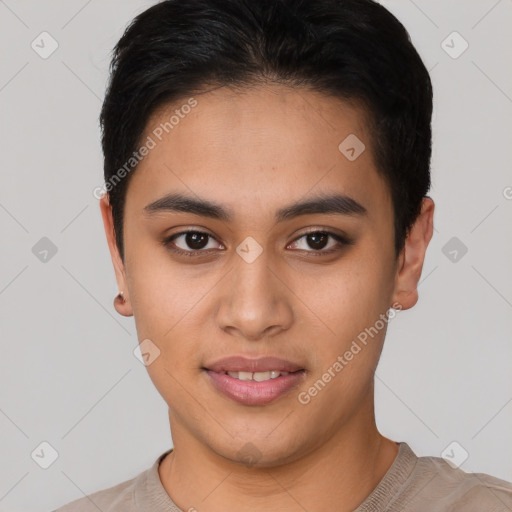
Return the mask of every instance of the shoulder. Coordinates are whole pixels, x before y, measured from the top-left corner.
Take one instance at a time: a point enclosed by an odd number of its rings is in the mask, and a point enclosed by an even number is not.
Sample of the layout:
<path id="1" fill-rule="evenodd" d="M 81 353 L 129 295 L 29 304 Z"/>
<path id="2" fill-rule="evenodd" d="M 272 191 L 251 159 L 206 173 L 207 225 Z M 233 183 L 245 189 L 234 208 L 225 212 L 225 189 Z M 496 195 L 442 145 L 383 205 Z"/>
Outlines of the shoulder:
<path id="1" fill-rule="evenodd" d="M 427 456 L 429 457 L 418 457 L 416 465 L 410 479 L 409 486 L 415 495 L 411 502 L 424 505 L 431 505 L 432 510 L 451 512 L 480 512 L 484 510 L 488 512 L 510 512 L 512 508 L 512 483 L 484 473 L 470 473 L 452 465 L 443 458 Z"/>
<path id="2" fill-rule="evenodd" d="M 135 511 L 135 502 L 133 497 L 137 479 L 141 477 L 139 476 L 75 500 L 68 503 L 52 512 L 96 512 L 100 510 L 103 512 L 118 512 L 116 511 L 130 512 Z"/>
<path id="3" fill-rule="evenodd" d="M 108 488 L 93 493 L 75 500 L 64 505 L 52 512 L 107 512 L 136 512 L 140 510 L 154 510 L 160 505 L 171 505 L 170 511 L 173 505 L 159 478 L 159 463 L 173 450 L 171 448 L 158 456 L 150 467 L 141 472 L 135 477 Z"/>

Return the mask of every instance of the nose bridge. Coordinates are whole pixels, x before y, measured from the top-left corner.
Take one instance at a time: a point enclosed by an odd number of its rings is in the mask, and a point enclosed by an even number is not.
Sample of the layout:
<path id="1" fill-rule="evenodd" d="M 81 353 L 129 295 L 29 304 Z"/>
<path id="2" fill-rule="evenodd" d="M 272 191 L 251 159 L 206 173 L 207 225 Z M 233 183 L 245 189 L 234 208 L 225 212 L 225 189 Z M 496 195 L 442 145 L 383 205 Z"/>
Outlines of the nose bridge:
<path id="1" fill-rule="evenodd" d="M 220 327 L 226 330 L 236 330 L 245 337 L 254 339 L 269 334 L 269 330 L 280 330 L 289 328 L 292 318 L 292 311 L 284 285 L 280 281 L 269 268 L 267 255 L 264 251 L 251 261 L 236 255 L 234 262 L 235 267 L 230 274 L 230 279 L 225 283 L 226 289 L 222 297 L 222 302 L 218 310 L 218 320 Z"/>
<path id="2" fill-rule="evenodd" d="M 270 271 L 268 267 L 268 263 L 266 255 L 261 254 L 255 261 L 249 263 L 242 259 L 238 261 L 234 270 L 233 288 L 232 292 L 234 296 L 248 304 L 252 302 L 255 306 L 259 303 L 269 304 L 271 300 L 272 290 L 275 278 Z"/>

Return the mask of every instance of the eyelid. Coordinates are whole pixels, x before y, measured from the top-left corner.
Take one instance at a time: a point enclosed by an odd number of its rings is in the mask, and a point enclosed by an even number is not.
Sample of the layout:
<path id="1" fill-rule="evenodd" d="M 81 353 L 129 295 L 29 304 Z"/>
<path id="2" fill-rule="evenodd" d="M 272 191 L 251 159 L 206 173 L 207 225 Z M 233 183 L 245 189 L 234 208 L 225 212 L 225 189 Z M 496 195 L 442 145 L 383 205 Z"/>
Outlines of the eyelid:
<path id="1" fill-rule="evenodd" d="M 348 244 L 353 244 L 354 240 L 347 234 L 340 230 L 334 230 L 334 228 L 318 226 L 314 226 L 316 227 L 307 228 L 307 230 L 300 233 L 293 241 L 297 240 L 306 235 L 314 233 L 323 233 L 327 234 L 336 238 L 337 237 L 343 241 Z"/>

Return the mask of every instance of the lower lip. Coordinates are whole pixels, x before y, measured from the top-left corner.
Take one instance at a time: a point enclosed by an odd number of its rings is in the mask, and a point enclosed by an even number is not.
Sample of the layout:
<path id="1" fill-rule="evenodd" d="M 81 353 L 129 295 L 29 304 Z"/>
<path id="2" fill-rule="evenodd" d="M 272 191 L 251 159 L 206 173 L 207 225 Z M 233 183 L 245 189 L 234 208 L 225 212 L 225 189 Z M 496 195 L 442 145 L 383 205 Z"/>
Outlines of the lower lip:
<path id="1" fill-rule="evenodd" d="M 302 382 L 305 374 L 304 370 L 292 373 L 262 382 L 240 380 L 223 373 L 219 373 L 208 370 L 205 371 L 216 389 L 226 396 L 239 403 L 247 405 L 263 405 L 271 402 L 284 395 Z"/>

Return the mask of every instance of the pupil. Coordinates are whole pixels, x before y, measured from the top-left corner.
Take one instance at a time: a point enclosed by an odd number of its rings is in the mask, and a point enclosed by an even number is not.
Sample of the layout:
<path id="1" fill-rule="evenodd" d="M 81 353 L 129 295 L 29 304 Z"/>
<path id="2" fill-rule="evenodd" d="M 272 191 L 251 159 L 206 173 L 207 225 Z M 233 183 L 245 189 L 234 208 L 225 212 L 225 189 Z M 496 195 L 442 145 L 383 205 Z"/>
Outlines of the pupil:
<path id="1" fill-rule="evenodd" d="M 312 248 L 317 249 L 321 249 L 326 246 L 328 237 L 329 236 L 325 233 L 316 233 L 308 235 L 309 241 L 313 241 L 314 242 L 309 244 Z"/>
<path id="2" fill-rule="evenodd" d="M 206 234 L 202 234 L 197 232 L 193 232 L 191 233 L 187 233 L 186 238 L 186 242 L 188 246 L 194 249 L 200 249 L 207 245 L 208 240 L 208 236 Z"/>

